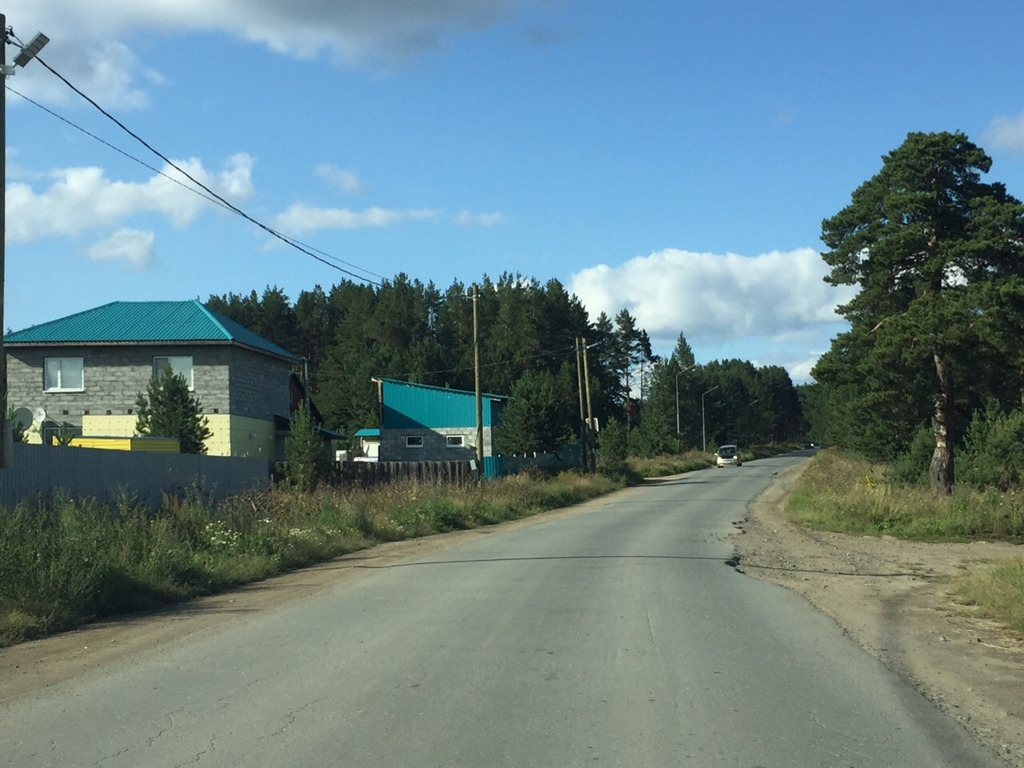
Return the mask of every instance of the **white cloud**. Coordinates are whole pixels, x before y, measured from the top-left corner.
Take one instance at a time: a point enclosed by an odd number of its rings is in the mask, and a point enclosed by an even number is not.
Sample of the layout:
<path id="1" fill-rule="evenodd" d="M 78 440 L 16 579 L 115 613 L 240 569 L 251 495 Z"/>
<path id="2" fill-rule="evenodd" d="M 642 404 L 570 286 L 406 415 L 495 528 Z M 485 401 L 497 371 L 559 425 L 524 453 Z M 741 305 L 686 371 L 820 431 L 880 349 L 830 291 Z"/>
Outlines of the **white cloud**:
<path id="1" fill-rule="evenodd" d="M 322 208 L 299 203 L 295 203 L 282 213 L 274 217 L 274 227 L 287 235 L 297 236 L 324 229 L 354 229 L 389 226 L 409 221 L 431 220 L 439 218 L 440 212 L 430 209 L 412 209 L 392 210 L 374 207 L 360 211 L 338 208 Z"/>
<path id="2" fill-rule="evenodd" d="M 985 132 L 983 139 L 986 146 L 1004 148 L 1015 154 L 1024 155 L 1024 110 L 1017 117 L 1013 118 L 1002 116 L 997 117 L 990 122 Z"/>
<path id="3" fill-rule="evenodd" d="M 385 71 L 423 52 L 439 48 L 459 34 L 500 24 L 528 7 L 547 5 L 551 0 L 434 0 L 428 4 L 403 0 L 291 0 L 176 0 L 172 2 L 140 2 L 136 0 L 105 0 L 101 3 L 69 3 L 65 0 L 7 0 L 6 18 L 26 44 L 39 29 L 52 40 L 40 56 L 107 108 L 133 108 L 147 104 L 146 88 L 161 77 L 143 66 L 128 46 L 134 33 L 172 34 L 178 32 L 220 33 L 263 45 L 276 53 L 309 59 L 325 53 L 343 65 Z M 31 97 L 62 104 L 73 98 L 67 88 L 37 65 L 28 64 L 18 88 Z"/>
<path id="4" fill-rule="evenodd" d="M 735 350 L 757 338 L 760 349 L 776 347 L 775 351 L 754 362 L 761 365 L 786 363 L 806 370 L 828 345 L 828 333 L 843 322 L 833 309 L 853 296 L 854 288 L 835 288 L 823 282 L 828 267 L 814 249 L 806 248 L 788 252 L 775 251 L 753 257 L 730 254 L 698 253 L 669 249 L 631 260 L 617 267 L 602 265 L 580 271 L 571 277 L 570 289 L 585 305 L 593 320 L 603 311 L 612 318 L 625 307 L 648 333 L 656 346 L 670 353 L 681 332 L 693 348 Z M 718 357 L 737 356 L 730 351 Z"/>
<path id="5" fill-rule="evenodd" d="M 475 214 L 465 210 L 457 213 L 454 217 L 455 223 L 465 228 L 486 227 L 497 226 L 505 223 L 509 220 L 506 215 L 496 212 Z"/>
<path id="6" fill-rule="evenodd" d="M 95 167 L 53 169 L 47 176 L 50 186 L 39 193 L 27 182 L 9 183 L 7 187 L 7 235 L 9 242 L 31 242 L 49 235 L 74 236 L 93 229 L 119 223 L 135 214 L 146 212 L 161 213 L 179 227 L 189 224 L 212 203 L 181 184 L 193 185 L 177 171 L 168 166 L 163 169 L 166 175 L 157 175 L 142 183 L 115 181 L 107 178 L 103 169 Z M 197 158 L 175 162 L 178 166 L 215 191 L 235 203 L 248 199 L 252 193 L 251 171 L 254 162 L 246 154 L 237 154 L 228 159 L 222 172 L 216 174 L 207 170 Z"/>
<path id="7" fill-rule="evenodd" d="M 125 267 L 137 271 L 142 271 L 148 268 L 153 262 L 153 247 L 155 236 L 153 232 L 128 229 L 119 229 L 110 237 L 105 240 L 97 242 L 88 249 L 88 257 L 95 261 L 114 261 L 121 262 Z"/>
<path id="8" fill-rule="evenodd" d="M 320 164 L 314 170 L 315 175 L 343 193 L 350 194 L 357 194 L 366 191 L 366 186 L 358 175 L 351 171 L 340 168 L 331 164 Z"/>

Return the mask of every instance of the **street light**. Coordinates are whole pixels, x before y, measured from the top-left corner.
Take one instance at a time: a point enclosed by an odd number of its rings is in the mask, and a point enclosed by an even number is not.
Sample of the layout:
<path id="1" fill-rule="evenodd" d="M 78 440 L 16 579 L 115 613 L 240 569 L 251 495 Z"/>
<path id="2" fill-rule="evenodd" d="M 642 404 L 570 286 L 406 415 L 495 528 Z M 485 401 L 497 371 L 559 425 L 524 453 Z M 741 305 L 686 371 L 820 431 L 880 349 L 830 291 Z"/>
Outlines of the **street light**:
<path id="1" fill-rule="evenodd" d="M 24 67 L 50 41 L 44 34 L 38 33 L 27 46 L 23 47 L 10 66 L 6 64 L 6 46 L 13 32 L 7 28 L 5 14 L 0 13 L 0 96 L 0 469 L 10 466 L 12 461 L 13 447 L 13 439 L 10 425 L 6 418 L 7 404 L 7 374 L 6 353 L 3 342 L 5 259 L 5 228 L 6 128 L 5 114 L 6 110 L 6 78 L 14 74 L 16 66 Z"/>
<path id="2" fill-rule="evenodd" d="M 677 437 L 680 433 L 680 420 L 679 397 L 679 376 L 697 366 L 695 362 L 694 364 L 678 372 L 675 376 L 675 394 L 676 416 L 676 431 Z"/>
<path id="3" fill-rule="evenodd" d="M 705 418 L 704 399 L 705 395 L 719 388 L 719 384 L 701 394 L 702 429 L 703 451 L 706 454 L 706 439 Z"/>

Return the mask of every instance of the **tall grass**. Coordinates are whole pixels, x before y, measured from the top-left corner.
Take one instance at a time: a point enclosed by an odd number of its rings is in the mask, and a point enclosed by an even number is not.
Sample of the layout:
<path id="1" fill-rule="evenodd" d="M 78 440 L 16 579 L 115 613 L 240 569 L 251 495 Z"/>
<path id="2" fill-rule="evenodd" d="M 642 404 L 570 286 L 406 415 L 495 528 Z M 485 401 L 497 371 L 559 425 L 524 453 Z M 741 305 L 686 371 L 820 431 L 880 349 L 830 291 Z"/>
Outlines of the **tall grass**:
<path id="1" fill-rule="evenodd" d="M 627 461 L 629 468 L 637 475 L 641 477 L 663 477 L 706 468 L 714 466 L 715 462 L 713 455 L 704 453 L 700 451 L 688 451 L 687 453 L 675 455 L 664 455 L 648 458 L 638 458 L 630 457 Z"/>
<path id="2" fill-rule="evenodd" d="M 995 620 L 1016 631 L 1024 633 L 1024 561 L 1010 561 L 966 574 L 955 581 L 955 593 L 960 602 L 974 607 L 976 615 Z"/>
<path id="3" fill-rule="evenodd" d="M 968 541 L 982 539 L 1024 542 L 1024 494 L 1017 490 L 1002 492 L 992 488 L 978 490 L 961 485 L 949 496 L 935 495 L 921 486 L 891 483 L 887 479 L 887 469 L 884 465 L 874 464 L 834 449 L 819 454 L 804 473 L 798 486 L 789 499 L 787 513 L 792 522 L 809 527 L 858 534 L 876 535 L 883 534 L 918 540 Z"/>
<path id="4" fill-rule="evenodd" d="M 802 476 L 788 503 L 787 514 L 792 522 L 809 527 L 865 535 L 889 534 L 898 537 L 928 541 L 1000 540 L 1024 543 L 1024 496 L 1019 489 L 1000 491 L 994 488 L 976 489 L 959 486 L 951 496 L 937 496 L 918 485 L 910 486 L 887 482 L 888 467 L 869 463 L 833 449 L 818 455 Z M 955 593 L 962 603 L 973 606 L 976 615 L 992 619 L 1016 631 L 1024 632 L 1024 564 L 1024 559 L 973 570 L 955 580 Z"/>
<path id="5" fill-rule="evenodd" d="M 621 487 L 621 483 L 598 475 L 563 474 L 556 477 L 514 476 L 467 488 L 429 486 L 409 483 L 364 490 L 322 488 L 306 493 L 282 489 L 244 494 L 216 506 L 196 494 L 182 499 L 166 497 L 158 513 L 150 513 L 127 498 L 112 506 L 60 496 L 41 509 L 22 505 L 13 510 L 0 509 L 0 647 L 79 626 L 97 618 L 146 609 L 231 588 L 383 542 L 497 523 L 586 500 Z"/>

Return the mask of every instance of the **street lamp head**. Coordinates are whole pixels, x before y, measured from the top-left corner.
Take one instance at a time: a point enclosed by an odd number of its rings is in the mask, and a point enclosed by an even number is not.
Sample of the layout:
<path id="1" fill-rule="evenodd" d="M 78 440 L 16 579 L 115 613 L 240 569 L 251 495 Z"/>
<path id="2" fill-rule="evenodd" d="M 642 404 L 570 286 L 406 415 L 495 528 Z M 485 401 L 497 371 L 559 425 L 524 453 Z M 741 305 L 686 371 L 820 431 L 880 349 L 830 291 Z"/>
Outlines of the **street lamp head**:
<path id="1" fill-rule="evenodd" d="M 15 66 L 25 67 L 29 61 L 36 56 L 39 52 L 50 40 L 47 36 L 40 32 L 30 41 L 28 45 L 24 46 L 14 60 Z"/>

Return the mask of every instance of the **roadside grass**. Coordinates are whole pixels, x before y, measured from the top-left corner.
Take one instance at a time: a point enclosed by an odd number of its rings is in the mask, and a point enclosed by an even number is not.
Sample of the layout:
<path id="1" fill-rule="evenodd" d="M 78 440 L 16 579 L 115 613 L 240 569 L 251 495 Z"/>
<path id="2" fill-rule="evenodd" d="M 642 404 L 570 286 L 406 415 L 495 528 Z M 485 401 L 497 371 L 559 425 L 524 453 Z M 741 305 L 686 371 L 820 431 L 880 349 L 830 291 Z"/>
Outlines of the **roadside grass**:
<path id="1" fill-rule="evenodd" d="M 457 488 L 405 483 L 364 490 L 323 487 L 306 494 L 280 488 L 264 492 L 243 494 L 216 506 L 196 494 L 180 499 L 167 496 L 154 514 L 127 498 L 109 507 L 94 501 L 57 497 L 41 509 L 22 504 L 13 510 L 0 509 L 0 647 L 71 629 L 99 618 L 140 611 L 225 590 L 385 542 L 498 523 L 577 503 L 619 489 L 624 483 L 602 476 L 566 472 L 554 477 L 522 475 L 498 479 L 479 486 Z"/>
<path id="2" fill-rule="evenodd" d="M 787 517 L 792 523 L 811 528 L 861 535 L 889 535 L 900 538 L 931 542 L 1000 541 L 1024 543 L 1024 492 L 1016 488 L 1005 492 L 989 488 L 981 490 L 959 485 L 950 496 L 935 496 L 927 488 L 894 484 L 886 480 L 887 468 L 830 448 L 818 454 L 802 475 L 788 502 Z M 1024 560 L 998 564 L 970 572 L 956 579 L 956 594 L 962 603 L 973 606 L 975 615 L 993 619 L 1010 628 L 1024 632 Z"/>
<path id="3" fill-rule="evenodd" d="M 642 478 L 664 477 L 717 466 L 713 450 L 709 453 L 695 450 L 675 455 L 666 454 L 650 458 L 628 458 L 626 462 L 633 473 Z M 745 446 L 741 447 L 741 458 L 743 462 L 770 457 L 797 450 L 802 445 L 795 443 Z"/>
<path id="4" fill-rule="evenodd" d="M 706 468 L 714 466 L 715 462 L 713 455 L 697 451 L 690 451 L 683 454 L 673 455 L 662 455 L 650 458 L 639 458 L 631 457 L 627 459 L 627 464 L 635 473 L 644 478 L 663 477 Z"/>
<path id="5" fill-rule="evenodd" d="M 961 604 L 973 607 L 973 615 L 994 620 L 1018 632 L 1024 633 L 1024 560 L 1003 562 L 959 577 L 954 582 L 955 595 Z"/>

